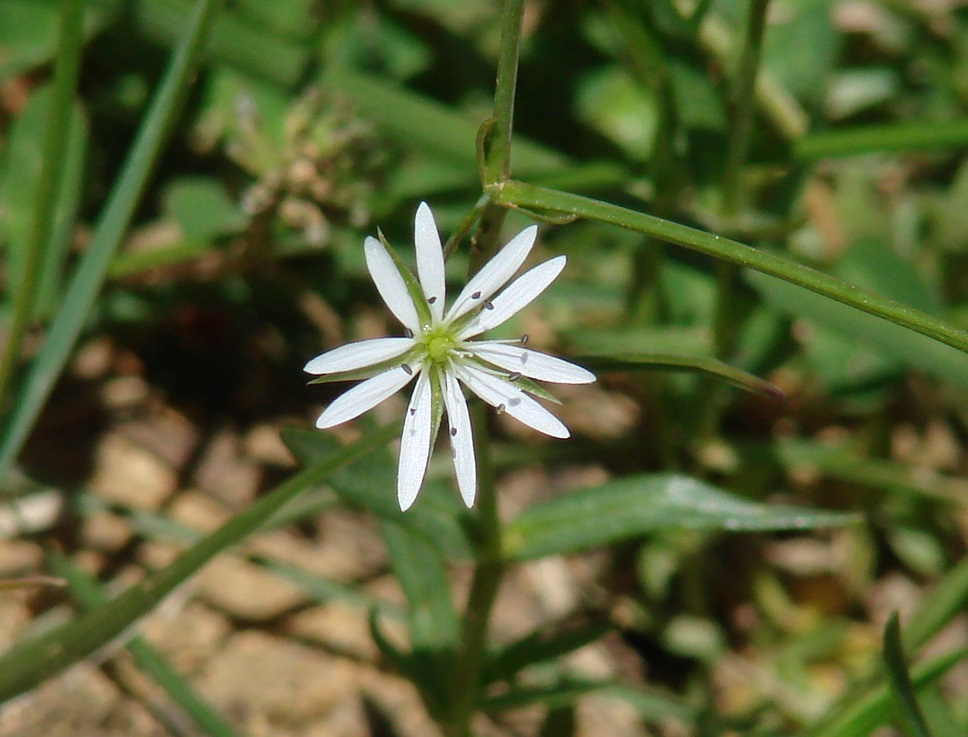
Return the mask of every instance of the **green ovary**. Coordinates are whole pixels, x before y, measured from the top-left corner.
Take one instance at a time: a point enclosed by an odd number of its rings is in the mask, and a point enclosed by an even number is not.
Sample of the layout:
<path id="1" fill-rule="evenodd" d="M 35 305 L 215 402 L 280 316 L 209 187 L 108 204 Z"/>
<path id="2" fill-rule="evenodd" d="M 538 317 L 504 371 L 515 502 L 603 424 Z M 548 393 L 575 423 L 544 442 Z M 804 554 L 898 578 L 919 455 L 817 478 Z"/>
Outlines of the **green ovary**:
<path id="1" fill-rule="evenodd" d="M 447 332 L 439 330 L 433 330 L 424 336 L 422 342 L 427 352 L 427 356 L 431 362 L 438 364 L 446 362 L 453 353 L 455 341 L 452 335 Z"/>

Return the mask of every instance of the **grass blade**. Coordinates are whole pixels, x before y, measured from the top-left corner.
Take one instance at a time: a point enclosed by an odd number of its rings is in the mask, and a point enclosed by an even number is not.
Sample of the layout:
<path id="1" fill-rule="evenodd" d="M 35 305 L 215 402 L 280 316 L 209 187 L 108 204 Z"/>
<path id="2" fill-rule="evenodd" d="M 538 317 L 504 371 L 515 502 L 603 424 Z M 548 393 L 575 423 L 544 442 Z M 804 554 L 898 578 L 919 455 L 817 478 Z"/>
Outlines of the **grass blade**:
<path id="1" fill-rule="evenodd" d="M 172 668 L 161 654 L 142 638 L 135 636 L 125 646 L 140 669 L 147 673 L 158 685 L 162 687 L 174 703 L 178 704 L 204 733 L 213 737 L 236 737 L 234 731 L 176 670 Z M 83 608 L 90 609 L 106 604 L 107 599 L 96 582 L 84 572 L 73 565 L 69 558 L 60 554 L 54 554 L 47 557 L 48 565 L 52 572 L 64 578 L 68 583 L 71 594 Z"/>
<path id="2" fill-rule="evenodd" d="M 186 98 L 211 25 L 221 0 L 198 0 L 189 21 L 187 30 L 173 57 L 98 223 L 93 241 L 81 260 L 69 283 L 60 309 L 12 407 L 0 440 L 0 480 L 4 476 L 22 446 L 73 349 L 99 292 L 111 260 L 129 224 L 164 145 L 177 120 L 182 104 Z"/>
<path id="3" fill-rule="evenodd" d="M 0 704 L 30 689 L 70 665 L 90 655 L 111 642 L 153 609 L 165 597 L 214 557 L 259 530 L 272 515 L 305 489 L 319 484 L 335 471 L 388 442 L 399 430 L 395 427 L 385 427 L 314 463 L 232 518 L 216 531 L 199 541 L 169 565 L 130 588 L 106 605 L 95 609 L 43 635 L 17 643 L 0 657 Z"/>
<path id="4" fill-rule="evenodd" d="M 6 344 L 0 352 L 0 410 L 4 408 L 6 394 L 20 355 L 20 347 L 27 325 L 35 306 L 35 294 L 40 277 L 44 247 L 48 240 L 54 218 L 57 185 L 61 180 L 61 171 L 64 165 L 78 76 L 83 35 L 83 17 L 84 3 L 80 0 L 65 0 L 61 12 L 58 53 L 55 71 L 55 80 L 43 145 L 43 159 L 32 223 L 20 275 L 20 282 L 15 289 L 11 320 L 7 333 Z M 4 464 L 0 461 L 0 478 Z"/>
<path id="5" fill-rule="evenodd" d="M 902 647 L 898 614 L 894 612 L 886 625 L 883 640 L 884 644 L 883 655 L 888 674 L 888 682 L 893 700 L 897 708 L 897 712 L 902 731 L 910 737 L 930 737 L 926 723 L 918 705 Z"/>

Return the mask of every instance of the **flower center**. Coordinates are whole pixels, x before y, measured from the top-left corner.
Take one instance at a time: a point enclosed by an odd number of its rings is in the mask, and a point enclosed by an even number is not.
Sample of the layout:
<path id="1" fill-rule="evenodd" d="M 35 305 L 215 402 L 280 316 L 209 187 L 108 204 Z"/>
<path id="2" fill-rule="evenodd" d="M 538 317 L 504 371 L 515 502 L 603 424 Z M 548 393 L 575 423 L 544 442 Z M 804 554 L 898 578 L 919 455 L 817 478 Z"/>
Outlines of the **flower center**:
<path id="1" fill-rule="evenodd" d="M 454 336 L 449 330 L 436 327 L 423 335 L 421 340 L 427 355 L 431 362 L 439 364 L 447 361 L 452 354 L 455 344 Z"/>

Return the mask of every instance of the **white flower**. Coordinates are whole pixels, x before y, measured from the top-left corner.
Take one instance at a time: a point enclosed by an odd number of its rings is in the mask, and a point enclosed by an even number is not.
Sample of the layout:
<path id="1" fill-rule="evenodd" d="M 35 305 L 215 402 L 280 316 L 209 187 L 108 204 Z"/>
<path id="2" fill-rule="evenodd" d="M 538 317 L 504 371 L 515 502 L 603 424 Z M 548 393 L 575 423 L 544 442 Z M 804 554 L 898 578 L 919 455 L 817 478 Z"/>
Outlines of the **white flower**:
<path id="1" fill-rule="evenodd" d="M 402 511 L 411 507 L 422 484 L 444 409 L 446 410 L 458 486 L 465 505 L 472 506 L 476 495 L 476 461 L 469 413 L 461 383 L 490 405 L 541 432 L 556 438 L 568 438 L 568 429 L 530 395 L 552 398 L 531 379 L 569 384 L 594 382 L 594 374 L 567 361 L 525 348 L 526 336 L 519 341 L 472 341 L 474 337 L 505 322 L 547 288 L 565 266 L 565 256 L 558 256 L 535 267 L 504 287 L 529 254 L 536 238 L 537 226 L 527 228 L 512 239 L 468 283 L 445 312 L 445 272 L 441 242 L 431 210 L 422 202 L 416 212 L 414 234 L 418 281 L 382 240 L 367 236 L 364 245 L 367 268 L 387 307 L 406 328 L 407 336 L 372 339 L 348 344 L 317 356 L 306 364 L 305 372 L 323 377 L 314 382 L 366 378 L 331 403 L 315 423 L 321 429 L 333 427 L 360 415 L 416 380 L 404 423 L 398 467 L 398 500 Z"/>

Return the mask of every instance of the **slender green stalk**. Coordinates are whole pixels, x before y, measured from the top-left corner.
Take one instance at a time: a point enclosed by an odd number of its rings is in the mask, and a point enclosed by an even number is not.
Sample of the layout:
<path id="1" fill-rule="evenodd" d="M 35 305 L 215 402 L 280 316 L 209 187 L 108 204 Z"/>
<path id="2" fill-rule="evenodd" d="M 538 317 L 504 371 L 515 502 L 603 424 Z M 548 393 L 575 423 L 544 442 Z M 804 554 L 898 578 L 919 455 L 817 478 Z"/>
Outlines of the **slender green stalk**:
<path id="1" fill-rule="evenodd" d="M 483 405 L 475 403 L 471 408 L 478 477 L 476 559 L 471 585 L 461 624 L 461 638 L 456 656 L 455 677 L 447 723 L 442 726 L 447 737 L 470 737 L 481 686 L 480 679 L 486 654 L 490 617 L 503 576 L 505 565 L 501 557 L 501 526 L 497 508 L 493 467 Z M 484 196 L 474 207 L 480 214 L 468 275 L 475 274 L 497 249 L 506 209 L 493 204 L 493 194 L 510 176 L 510 160 L 514 102 L 525 0 L 507 0 L 503 8 L 502 31 L 496 82 L 493 117 L 483 125 L 479 137 L 478 153 Z"/>
<path id="2" fill-rule="evenodd" d="M 739 176 L 748 154 L 756 104 L 755 97 L 756 81 L 759 68 L 769 0 L 750 0 L 747 28 L 743 49 L 733 83 L 730 105 L 730 123 L 722 183 L 723 208 L 727 215 L 734 215 L 739 199 Z"/>
<path id="3" fill-rule="evenodd" d="M 512 180 L 505 183 L 496 195 L 497 202 L 511 206 L 520 206 L 566 214 L 607 223 L 650 235 L 662 240 L 778 278 L 932 338 L 968 353 L 968 333 L 950 324 L 893 300 L 853 285 L 799 263 L 756 249 L 736 241 L 615 205 L 585 197 Z"/>
<path id="4" fill-rule="evenodd" d="M 502 11 L 501 41 L 496 79 L 493 117 L 485 146 L 485 160 L 483 164 L 484 186 L 498 183 L 510 178 L 510 160 L 514 105 L 525 0 L 507 0 Z"/>
<path id="5" fill-rule="evenodd" d="M 207 37 L 221 0 L 198 0 L 187 24 L 187 30 L 175 52 L 162 84 L 153 101 L 97 226 L 94 238 L 71 279 L 58 312 L 51 325 L 45 341 L 30 370 L 0 433 L 0 480 L 4 476 L 23 444 L 71 354 L 95 302 L 111 261 L 129 225 L 163 147 L 177 120 L 182 105 L 187 98 Z"/>
<path id="6" fill-rule="evenodd" d="M 483 404 L 477 402 L 470 408 L 478 467 L 477 559 L 462 622 L 461 637 L 454 677 L 454 689 L 451 695 L 452 708 L 449 723 L 444 725 L 446 737 L 469 737 L 472 723 L 480 690 L 480 677 L 486 652 L 489 621 L 505 569 L 501 551 L 501 527 L 497 509 L 493 466 Z"/>
<path id="7" fill-rule="evenodd" d="M 34 298 L 39 279 L 41 264 L 54 219 L 57 185 L 60 181 L 69 137 L 68 130 L 78 78 L 83 37 L 83 15 L 84 5 L 82 0 L 64 0 L 61 10 L 58 49 L 54 75 L 54 83 L 43 147 L 43 154 L 38 189 L 29 239 L 27 243 L 20 283 L 13 288 L 14 296 L 5 347 L 0 348 L 0 416 L 6 403 L 6 394 L 19 360 L 22 341 L 34 308 Z"/>
<path id="8" fill-rule="evenodd" d="M 730 100 L 730 122 L 724 166 L 721 182 L 721 198 L 723 215 L 730 219 L 734 217 L 743 192 L 741 172 L 748 156 L 756 106 L 756 85 L 760 64 L 769 0 L 750 0 L 746 33 L 736 72 L 732 81 Z M 732 350 L 739 327 L 740 314 L 736 307 L 739 267 L 729 262 L 719 261 L 716 267 L 716 279 L 717 295 L 712 325 L 715 356 L 725 361 Z M 701 440 L 711 440 L 716 434 L 723 402 L 723 386 L 706 377 L 699 386 L 700 401 L 699 424 L 697 435 Z"/>
<path id="9" fill-rule="evenodd" d="M 762 70 L 756 82 L 756 98 L 759 108 L 765 119 L 778 134 L 791 141 L 795 141 L 806 134 L 810 126 L 809 117 L 795 97 L 772 76 L 766 70 Z M 733 34 L 726 22 L 714 15 L 707 15 L 700 28 L 700 42 L 704 49 L 721 65 L 728 66 L 731 50 Z"/>

